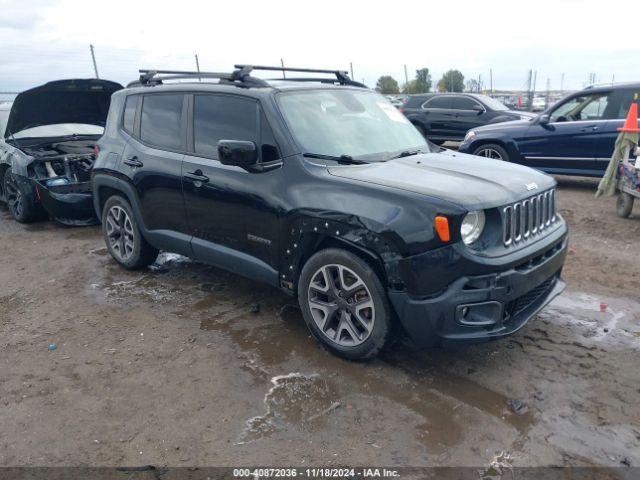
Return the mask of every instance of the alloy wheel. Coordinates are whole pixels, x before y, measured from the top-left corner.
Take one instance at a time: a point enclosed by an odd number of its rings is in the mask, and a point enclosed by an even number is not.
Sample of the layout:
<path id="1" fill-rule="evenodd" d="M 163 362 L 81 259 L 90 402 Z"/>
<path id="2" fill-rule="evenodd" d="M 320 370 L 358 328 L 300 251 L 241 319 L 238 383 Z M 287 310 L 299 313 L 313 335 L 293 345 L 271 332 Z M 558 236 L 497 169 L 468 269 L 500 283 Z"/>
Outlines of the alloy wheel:
<path id="1" fill-rule="evenodd" d="M 116 205 L 110 208 L 106 220 L 106 232 L 108 241 L 112 251 L 120 261 L 126 261 L 130 259 L 133 254 L 135 234 L 133 228 L 131 220 L 125 210 L 120 206 Z"/>
<path id="2" fill-rule="evenodd" d="M 498 160 L 503 160 L 503 158 L 501 154 L 496 150 L 491 148 L 485 148 L 477 151 L 475 155 Z"/>
<path id="3" fill-rule="evenodd" d="M 341 346 L 352 347 L 362 344 L 370 335 L 373 329 L 375 321 L 375 309 L 373 300 L 369 289 L 363 280 L 352 270 L 342 265 L 332 264 L 323 266 L 312 275 L 308 290 L 308 304 L 314 321 L 323 335 L 333 342 Z"/>
<path id="4" fill-rule="evenodd" d="M 7 203 L 11 212 L 13 216 L 17 218 L 21 216 L 23 212 L 24 205 L 23 204 L 24 199 L 22 194 L 15 180 L 11 174 L 7 174 L 5 185 L 6 192 L 5 192 Z"/>

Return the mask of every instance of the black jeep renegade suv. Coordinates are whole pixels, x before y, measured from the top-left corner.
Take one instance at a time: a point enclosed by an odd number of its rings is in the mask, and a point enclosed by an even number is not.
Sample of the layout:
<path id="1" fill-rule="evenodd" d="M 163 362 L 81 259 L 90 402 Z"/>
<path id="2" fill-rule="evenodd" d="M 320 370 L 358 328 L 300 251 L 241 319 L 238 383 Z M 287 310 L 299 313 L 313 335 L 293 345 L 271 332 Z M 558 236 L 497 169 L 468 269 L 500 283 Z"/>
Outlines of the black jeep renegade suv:
<path id="1" fill-rule="evenodd" d="M 272 285 L 298 296 L 305 321 L 315 337 L 334 353 L 354 360 L 372 357 L 385 345 L 396 322 L 420 345 L 496 339 L 515 332 L 565 288 L 560 276 L 567 249 L 567 227 L 556 211 L 554 179 L 529 168 L 440 149 L 428 144 L 408 120 L 383 97 L 350 80 L 343 71 L 328 71 L 336 78 L 263 80 L 250 75 L 251 70 L 282 68 L 240 66 L 231 74 L 143 71 L 139 81 L 114 94 L 93 172 L 94 201 L 110 254 L 126 269 L 143 268 L 154 261 L 159 250 L 176 252 Z"/>

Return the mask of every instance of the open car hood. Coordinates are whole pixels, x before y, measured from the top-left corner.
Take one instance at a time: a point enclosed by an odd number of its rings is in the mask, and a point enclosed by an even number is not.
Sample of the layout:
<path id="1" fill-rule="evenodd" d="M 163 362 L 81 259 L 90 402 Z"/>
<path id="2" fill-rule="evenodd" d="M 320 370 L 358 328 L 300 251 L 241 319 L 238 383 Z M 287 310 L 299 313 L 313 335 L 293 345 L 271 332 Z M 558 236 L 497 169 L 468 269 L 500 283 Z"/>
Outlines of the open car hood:
<path id="1" fill-rule="evenodd" d="M 26 129 L 46 125 L 72 123 L 104 126 L 109 108 L 112 93 L 123 88 L 120 84 L 111 81 L 98 79 L 70 79 L 49 82 L 41 86 L 20 93 L 14 100 L 5 130 L 5 138 Z"/>

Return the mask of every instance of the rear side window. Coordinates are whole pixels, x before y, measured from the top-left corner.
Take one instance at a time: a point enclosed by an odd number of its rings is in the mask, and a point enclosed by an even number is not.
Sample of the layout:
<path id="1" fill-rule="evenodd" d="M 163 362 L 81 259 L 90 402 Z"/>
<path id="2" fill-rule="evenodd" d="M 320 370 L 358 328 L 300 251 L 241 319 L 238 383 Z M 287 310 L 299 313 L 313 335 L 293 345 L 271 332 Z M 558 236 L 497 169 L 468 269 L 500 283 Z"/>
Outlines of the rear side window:
<path id="1" fill-rule="evenodd" d="M 447 96 L 435 96 L 426 102 L 424 105 L 425 108 L 438 108 L 447 109 L 451 108 L 451 97 Z"/>
<path id="2" fill-rule="evenodd" d="M 471 110 L 474 106 L 479 105 L 475 101 L 467 97 L 453 97 L 451 101 L 451 108 L 459 110 Z"/>
<path id="3" fill-rule="evenodd" d="M 158 94 L 156 95 L 145 95 L 143 101 L 141 118 L 140 135 L 142 141 L 149 144 L 162 148 L 177 150 L 181 148 L 181 124 L 183 97 L 183 94 Z"/>
<path id="4" fill-rule="evenodd" d="M 626 89 L 620 90 L 614 93 L 610 111 L 607 111 L 607 118 L 614 119 L 625 119 L 632 102 L 637 101 L 640 97 L 640 87 L 635 89 Z"/>
<path id="5" fill-rule="evenodd" d="M 127 96 L 125 104 L 123 120 L 123 126 L 126 131 L 130 133 L 134 133 L 134 122 L 136 109 L 137 105 L 138 97 L 137 95 Z"/>
<path id="6" fill-rule="evenodd" d="M 232 96 L 216 95 L 195 95 L 194 100 L 194 117 L 193 124 L 195 153 L 201 155 L 217 159 L 217 145 L 219 140 L 238 140 L 258 142 L 258 103 L 250 99 Z"/>

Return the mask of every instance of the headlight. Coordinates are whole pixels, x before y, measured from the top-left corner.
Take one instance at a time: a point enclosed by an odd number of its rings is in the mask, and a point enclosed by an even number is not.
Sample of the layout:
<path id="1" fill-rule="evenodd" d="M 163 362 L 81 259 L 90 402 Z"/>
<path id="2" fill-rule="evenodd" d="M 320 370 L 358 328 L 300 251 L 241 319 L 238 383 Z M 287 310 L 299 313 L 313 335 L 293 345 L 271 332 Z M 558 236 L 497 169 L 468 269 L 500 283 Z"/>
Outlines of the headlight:
<path id="1" fill-rule="evenodd" d="M 461 235 L 463 242 L 467 245 L 469 245 L 476 241 L 480 236 L 485 226 L 485 216 L 484 211 L 481 210 L 477 211 L 473 211 L 468 213 L 464 218 L 461 225 Z"/>
<path id="2" fill-rule="evenodd" d="M 476 135 L 477 134 L 473 131 L 468 131 L 465 136 L 463 142 L 466 142 L 472 140 Z"/>

